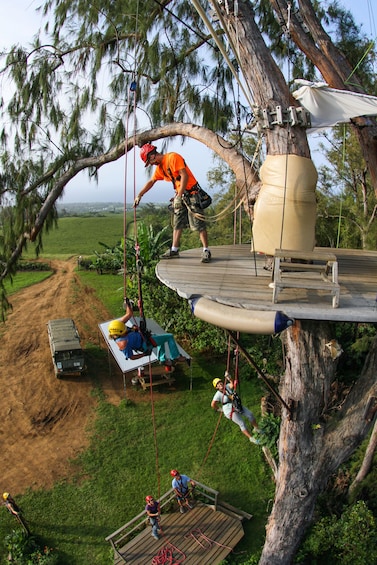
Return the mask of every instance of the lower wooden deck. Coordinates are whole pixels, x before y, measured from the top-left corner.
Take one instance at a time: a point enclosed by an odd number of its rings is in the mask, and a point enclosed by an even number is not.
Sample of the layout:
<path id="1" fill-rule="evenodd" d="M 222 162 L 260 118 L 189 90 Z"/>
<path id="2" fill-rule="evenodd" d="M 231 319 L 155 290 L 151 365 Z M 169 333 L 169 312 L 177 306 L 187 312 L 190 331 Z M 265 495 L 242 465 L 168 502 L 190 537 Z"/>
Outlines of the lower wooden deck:
<path id="1" fill-rule="evenodd" d="M 182 297 L 187 299 L 202 296 L 226 305 L 252 311 L 282 311 L 290 318 L 301 319 L 376 323 L 377 319 L 376 295 L 377 291 L 377 252 L 373 251 L 321 248 L 317 249 L 336 254 L 338 264 L 338 280 L 340 287 L 339 308 L 333 308 L 331 294 L 316 289 L 287 288 L 280 292 L 277 304 L 273 302 L 273 291 L 270 286 L 272 280 L 271 272 L 265 269 L 266 260 L 265 255 L 252 253 L 248 244 L 211 247 L 212 259 L 209 264 L 200 263 L 201 249 L 194 249 L 180 252 L 180 257 L 159 262 L 156 268 L 157 277 L 167 286 L 175 291 Z M 294 275 L 299 278 L 300 273 Z"/>
<path id="2" fill-rule="evenodd" d="M 189 565 L 217 565 L 229 554 L 244 535 L 243 527 L 240 519 L 226 514 L 200 502 L 197 502 L 193 509 L 182 514 L 177 511 L 169 514 L 162 514 L 161 523 L 162 530 L 159 540 L 154 539 L 151 534 L 151 529 L 149 525 L 139 534 L 118 551 L 122 557 L 115 554 L 115 565 L 127 564 L 132 565 L 147 565 L 152 564 L 155 557 L 155 563 L 169 563 Z M 166 555 L 166 561 L 162 560 L 161 554 Z"/>

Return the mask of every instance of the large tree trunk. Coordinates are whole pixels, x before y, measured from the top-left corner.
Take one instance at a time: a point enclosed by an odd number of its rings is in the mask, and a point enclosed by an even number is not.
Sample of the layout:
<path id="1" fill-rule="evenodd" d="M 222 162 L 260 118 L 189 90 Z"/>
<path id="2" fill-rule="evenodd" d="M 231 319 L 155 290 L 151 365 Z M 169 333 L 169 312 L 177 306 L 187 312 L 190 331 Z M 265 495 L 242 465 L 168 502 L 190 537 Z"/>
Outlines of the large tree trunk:
<path id="1" fill-rule="evenodd" d="M 362 376 L 358 380 L 342 408 L 335 416 L 330 417 L 326 412 L 336 365 L 325 345 L 332 336 L 330 325 L 324 321 L 320 323 L 305 321 L 297 324 L 283 334 L 286 351 L 286 371 L 280 387 L 280 394 L 288 404 L 292 404 L 291 415 L 283 406 L 279 446 L 279 464 L 274 504 L 266 529 L 266 540 L 259 565 L 281 565 L 290 564 L 304 533 L 312 518 L 317 497 L 339 465 L 348 459 L 367 432 L 370 425 L 364 418 L 364 408 L 369 394 L 376 390 L 375 370 L 377 354 L 377 339 L 366 361 Z"/>
<path id="2" fill-rule="evenodd" d="M 262 37 L 254 18 L 254 13 L 251 2 L 239 2 L 237 16 L 232 11 L 231 3 L 229 3 L 230 10 L 228 12 L 223 6 L 222 15 L 228 32 L 232 39 L 233 43 L 237 48 L 242 68 L 242 73 L 251 88 L 256 104 L 260 110 L 276 111 L 276 106 L 281 106 L 284 111 L 290 106 L 297 106 L 297 101 L 290 95 L 289 88 L 281 70 L 274 60 Z M 292 154 L 303 157 L 310 158 L 310 152 L 305 129 L 301 127 L 289 127 L 285 125 L 265 130 L 267 155 L 277 155 Z"/>
<path id="3" fill-rule="evenodd" d="M 365 93 L 365 89 L 344 54 L 335 46 L 331 38 L 325 31 L 316 16 L 312 0 L 298 0 L 299 13 L 309 33 L 303 28 L 302 23 L 294 11 L 289 13 L 287 0 L 269 0 L 278 17 L 283 19 L 287 27 L 289 19 L 289 29 L 290 37 L 297 46 L 319 70 L 327 84 L 333 88 Z M 359 117 L 352 122 L 362 150 L 376 195 L 377 195 L 377 120 L 373 117 Z"/>

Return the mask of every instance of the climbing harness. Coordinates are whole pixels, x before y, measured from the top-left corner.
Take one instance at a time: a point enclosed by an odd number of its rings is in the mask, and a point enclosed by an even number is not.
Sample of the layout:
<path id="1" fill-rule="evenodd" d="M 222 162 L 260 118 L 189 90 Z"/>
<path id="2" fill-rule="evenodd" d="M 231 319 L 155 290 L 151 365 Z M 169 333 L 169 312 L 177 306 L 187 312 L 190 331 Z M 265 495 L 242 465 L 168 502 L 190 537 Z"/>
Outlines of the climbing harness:
<path id="1" fill-rule="evenodd" d="M 245 349 L 241 345 L 237 337 L 232 331 L 226 330 L 228 334 L 237 346 L 241 354 L 245 357 L 248 362 L 256 371 L 258 375 L 263 381 L 264 383 L 270 391 L 285 408 L 286 408 L 291 416 L 292 411 L 292 407 L 288 405 L 285 401 L 280 395 L 271 385 L 263 372 Z"/>

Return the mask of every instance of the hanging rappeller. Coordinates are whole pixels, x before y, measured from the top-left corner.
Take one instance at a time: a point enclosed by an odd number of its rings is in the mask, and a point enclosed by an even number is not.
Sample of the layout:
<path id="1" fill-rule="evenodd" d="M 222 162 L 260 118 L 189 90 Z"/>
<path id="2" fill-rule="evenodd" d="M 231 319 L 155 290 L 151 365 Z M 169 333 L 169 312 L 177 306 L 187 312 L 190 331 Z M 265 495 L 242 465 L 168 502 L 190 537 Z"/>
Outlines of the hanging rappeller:
<path id="1" fill-rule="evenodd" d="M 157 151 L 157 147 L 148 143 L 141 146 L 140 156 L 146 166 L 157 165 L 151 178 L 140 191 L 134 202 L 134 207 L 138 206 L 143 195 L 147 193 L 154 185 L 156 181 L 163 180 L 172 182 L 175 190 L 175 196 L 172 200 L 173 216 L 173 239 L 171 248 L 160 258 L 165 259 L 178 258 L 181 235 L 184 228 L 189 227 L 194 231 L 198 231 L 203 248 L 201 262 L 209 263 L 211 259 L 211 253 L 208 247 L 208 237 L 202 209 L 208 205 L 199 202 L 201 193 L 210 205 L 211 199 L 203 190 L 180 154 L 173 152 L 162 154 Z"/>
<path id="2" fill-rule="evenodd" d="M 239 426 L 242 432 L 252 443 L 259 444 L 258 439 L 251 435 L 246 426 L 242 416 L 245 416 L 253 427 L 256 433 L 260 433 L 257 422 L 253 414 L 249 409 L 242 405 L 240 397 L 235 391 L 234 381 L 226 370 L 225 375 L 225 382 L 218 378 L 213 379 L 212 383 L 215 389 L 216 387 L 216 392 L 211 403 L 211 407 L 218 412 L 223 412 L 225 416 Z"/>
<path id="3" fill-rule="evenodd" d="M 153 347 L 157 347 L 157 356 L 159 361 L 163 364 L 169 366 L 174 362 L 186 362 L 190 365 L 190 359 L 180 355 L 178 348 L 173 335 L 169 333 L 144 335 L 136 326 L 128 328 L 126 324 L 133 316 L 133 312 L 129 301 L 126 301 L 126 313 L 119 319 L 112 320 L 108 325 L 109 339 L 115 340 L 120 351 L 125 355 L 126 359 L 136 360 L 151 354 Z M 167 342 L 170 353 L 170 359 L 166 359 L 165 346 Z"/>

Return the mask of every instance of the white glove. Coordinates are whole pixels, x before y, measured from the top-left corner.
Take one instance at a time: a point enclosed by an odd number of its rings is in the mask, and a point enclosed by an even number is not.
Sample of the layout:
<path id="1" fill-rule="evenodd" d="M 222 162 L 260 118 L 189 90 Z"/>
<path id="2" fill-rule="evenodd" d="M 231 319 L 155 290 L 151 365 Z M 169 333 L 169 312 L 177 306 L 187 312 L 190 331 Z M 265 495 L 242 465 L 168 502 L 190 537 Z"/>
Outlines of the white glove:
<path id="1" fill-rule="evenodd" d="M 141 198 L 142 197 L 138 196 L 134 199 L 133 207 L 137 207 L 139 205 Z"/>

